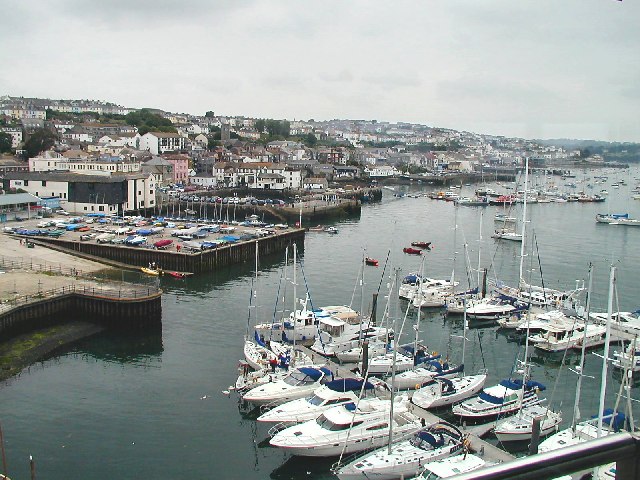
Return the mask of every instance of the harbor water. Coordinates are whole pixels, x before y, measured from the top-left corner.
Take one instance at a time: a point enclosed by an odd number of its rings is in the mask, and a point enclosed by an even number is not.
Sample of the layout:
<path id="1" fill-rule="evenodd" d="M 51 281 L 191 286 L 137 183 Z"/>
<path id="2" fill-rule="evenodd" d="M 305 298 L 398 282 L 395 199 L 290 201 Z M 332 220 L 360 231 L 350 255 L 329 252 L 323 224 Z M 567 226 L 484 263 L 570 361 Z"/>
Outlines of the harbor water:
<path id="1" fill-rule="evenodd" d="M 268 479 L 333 478 L 328 469 L 336 459 L 309 459 L 293 457 L 268 445 L 267 426 L 255 423 L 255 413 L 242 410 L 234 393 L 224 394 L 235 381 L 245 333 L 256 320 L 268 321 L 293 307 L 290 270 L 283 281 L 284 255 L 259 259 L 259 272 L 251 311 L 248 307 L 255 275 L 252 262 L 183 280 L 161 278 L 164 291 L 161 332 L 105 333 L 82 341 L 0 385 L 0 419 L 4 434 L 9 476 L 15 479 L 29 478 L 29 455 L 33 456 L 38 477 L 46 480 L 89 479 L 194 479 L 217 478 Z M 382 202 L 363 206 L 361 216 L 336 223 L 339 233 L 308 232 L 300 259 L 297 291 L 300 298 L 308 290 L 314 306 L 348 304 L 368 313 L 373 293 L 380 291 L 378 313 L 384 308 L 393 271 L 399 267 L 401 276 L 419 269 L 424 258 L 425 276 L 439 278 L 455 277 L 465 288 L 469 277 L 476 285 L 478 257 L 489 278 L 517 284 L 520 261 L 520 243 L 492 239 L 495 214 L 507 211 L 500 207 L 466 207 L 414 196 L 435 190 L 425 183 L 385 190 Z M 640 228 L 595 223 L 595 213 L 626 213 L 640 219 L 640 201 L 633 201 L 630 191 L 640 173 L 639 169 L 608 171 L 609 183 L 596 185 L 594 193 L 605 187 L 610 192 L 605 203 L 551 203 L 529 205 L 523 276 L 533 284 L 564 289 L 585 285 L 590 262 L 594 267 L 592 311 L 606 311 L 610 265 L 617 267 L 617 291 L 613 310 L 631 311 L 640 308 L 638 293 L 640 265 Z M 487 367 L 490 385 L 511 374 L 516 358 L 522 357 L 524 348 L 521 339 L 492 325 L 469 330 L 465 367 L 468 373 Z M 532 377 L 548 386 L 544 396 L 553 408 L 564 411 L 564 426 L 570 424 L 577 377 L 566 367 L 578 364 L 579 354 L 569 353 L 561 369 L 562 355 L 543 354 L 532 349 Z M 460 362 L 462 321 L 437 310 L 421 312 L 420 335 L 429 348 Z M 590 353 L 586 361 L 586 377 L 580 411 L 585 418 L 597 413 L 602 359 Z M 609 369 L 607 406 L 612 406 L 620 386 L 620 372 Z M 432 241 L 432 249 L 420 257 L 401 253 L 413 241 Z M 407 304 L 391 299 L 390 318 L 402 318 Z M 378 259 L 381 266 L 361 268 L 364 255 Z M 579 183 L 600 172 L 588 172 L 571 180 Z M 610 183 L 623 178 L 628 183 L 615 190 Z M 630 396 L 640 398 L 640 382 L 636 382 Z M 462 186 L 462 195 L 472 195 L 475 186 Z M 520 218 L 521 204 L 508 213 Z M 570 190 L 560 178 L 554 177 L 561 189 Z M 533 176 L 530 183 L 543 182 L 541 176 Z M 364 269 L 364 282 L 358 278 Z"/>

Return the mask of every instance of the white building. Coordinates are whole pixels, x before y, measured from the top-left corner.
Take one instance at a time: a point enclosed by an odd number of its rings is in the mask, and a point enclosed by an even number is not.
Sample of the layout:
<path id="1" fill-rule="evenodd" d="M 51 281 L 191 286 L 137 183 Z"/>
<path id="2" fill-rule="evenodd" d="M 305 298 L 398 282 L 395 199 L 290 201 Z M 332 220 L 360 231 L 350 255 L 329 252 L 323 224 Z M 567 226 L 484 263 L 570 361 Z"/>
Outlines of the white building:
<path id="1" fill-rule="evenodd" d="M 176 151 L 182 151 L 185 147 L 185 138 L 176 133 L 160 132 L 148 132 L 140 138 L 139 150 L 148 151 L 154 155 L 158 155 L 162 153 Z"/>
<path id="2" fill-rule="evenodd" d="M 364 171 L 366 175 L 367 173 L 371 178 L 378 177 L 388 177 L 401 174 L 402 173 L 393 166 L 380 165 L 378 166 L 367 166 Z"/>
<path id="3" fill-rule="evenodd" d="M 18 148 L 23 140 L 23 136 L 22 129 L 17 127 L 0 127 L 0 132 L 6 133 L 10 135 L 12 139 L 12 148 Z"/>

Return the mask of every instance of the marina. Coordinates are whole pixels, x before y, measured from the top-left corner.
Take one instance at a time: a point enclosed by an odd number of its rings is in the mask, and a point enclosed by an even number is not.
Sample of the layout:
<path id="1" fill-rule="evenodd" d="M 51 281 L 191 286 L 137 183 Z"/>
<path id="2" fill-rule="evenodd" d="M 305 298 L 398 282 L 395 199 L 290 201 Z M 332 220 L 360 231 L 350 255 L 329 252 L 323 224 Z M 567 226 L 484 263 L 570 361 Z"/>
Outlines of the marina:
<path id="1" fill-rule="evenodd" d="M 264 323 L 288 314 L 292 300 L 273 306 L 282 294 L 284 255 L 271 255 L 260 258 L 259 276 L 255 277 L 253 259 L 181 280 L 162 277 L 146 278 L 163 289 L 162 331 L 139 335 L 108 333 L 86 339 L 3 384 L 3 409 L 12 412 L 3 423 L 8 458 L 20 459 L 32 453 L 50 478 L 69 478 L 81 464 L 82 476 L 96 478 L 144 476 L 205 477 L 215 469 L 221 476 L 250 478 L 335 478 L 330 470 L 337 457 L 311 459 L 289 455 L 270 445 L 269 426 L 256 421 L 256 413 L 241 408 L 234 393 L 222 394 L 235 381 L 247 319 L 247 304 L 256 280 L 261 288 L 251 313 Z M 457 207 L 451 202 L 433 201 L 424 197 L 395 197 L 385 194 L 381 203 L 363 206 L 361 216 L 334 223 L 339 234 L 307 233 L 298 280 L 298 298 L 308 290 L 313 307 L 344 304 L 368 315 L 373 293 L 379 293 L 378 316 L 381 322 L 392 270 L 400 267 L 402 276 L 419 270 L 424 258 L 425 277 L 450 278 L 453 269 L 461 290 L 475 285 L 478 271 L 466 271 L 465 263 L 477 264 L 478 238 L 482 238 L 481 266 L 490 272 L 488 276 L 511 285 L 517 284 L 521 244 L 492 240 L 495 213 L 506 211 L 503 207 Z M 527 236 L 528 249 L 537 242 L 538 251 L 528 251 L 525 276 L 531 283 L 540 284 L 540 258 L 545 286 L 565 291 L 586 280 L 589 261 L 595 265 L 592 312 L 606 312 L 609 264 L 618 265 L 617 289 L 620 311 L 637 311 L 635 294 L 640 253 L 633 229 L 602 228 L 593 220 L 603 204 L 579 203 L 531 205 Z M 492 322 L 471 322 L 464 370 L 470 375 L 483 368 L 488 371 L 487 385 L 493 385 L 515 372 L 515 359 L 523 356 L 523 337 Z M 576 377 L 568 370 L 578 363 L 579 353 L 550 354 L 530 348 L 532 376 L 544 382 L 547 403 L 563 410 L 563 429 L 570 423 Z M 444 316 L 444 309 L 424 308 L 421 312 L 419 332 L 429 349 L 458 362 L 461 356 L 462 317 Z M 489 432 L 492 421 L 466 427 L 473 452 L 483 452 L 485 458 L 503 461 L 526 454 L 526 446 L 502 446 Z M 586 378 L 580 410 L 597 413 L 599 381 Z M 620 370 L 609 368 L 606 404 L 613 403 L 620 386 Z M 429 239 L 432 248 L 419 256 L 404 255 L 401 249 L 417 239 Z M 611 211 L 628 210 L 634 218 L 639 214 L 624 196 L 609 197 Z M 100 458 L 100 469 L 80 460 L 96 452 L 106 436 L 111 446 Z M 584 374 L 599 379 L 602 361 L 596 355 L 588 354 Z M 458 422 L 446 412 L 411 411 L 429 423 L 439 420 Z M 402 318 L 408 302 L 391 300 L 389 317 Z M 58 410 L 54 418 L 47 415 L 49 403 L 38 393 L 46 387 Z M 364 257 L 378 258 L 378 268 L 366 268 L 361 286 L 359 280 Z M 27 477 L 29 464 L 15 461 L 13 478 Z M 354 376 L 349 367 L 332 363 L 336 376 Z M 425 186 L 404 187 L 406 193 L 427 193 Z M 118 398 L 106 400 L 106 388 L 118 389 Z M 487 211 L 479 236 L 479 209 Z M 630 395 L 638 399 L 638 381 L 631 386 Z M 226 452 L 228 459 L 215 458 L 211 452 Z M 464 258 L 462 244 L 467 243 L 470 262 Z M 39 437 L 30 436 L 36 418 Z M 417 313 L 412 307 L 408 319 L 415 321 Z"/>

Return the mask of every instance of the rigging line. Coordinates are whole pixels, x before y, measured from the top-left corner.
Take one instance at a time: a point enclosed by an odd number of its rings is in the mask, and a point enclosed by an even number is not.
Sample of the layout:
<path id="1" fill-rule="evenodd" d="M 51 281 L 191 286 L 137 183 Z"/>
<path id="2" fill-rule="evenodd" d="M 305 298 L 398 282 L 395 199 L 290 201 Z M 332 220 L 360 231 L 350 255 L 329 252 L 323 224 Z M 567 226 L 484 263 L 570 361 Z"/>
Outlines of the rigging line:
<path id="1" fill-rule="evenodd" d="M 357 275 L 349 306 L 351 308 L 353 308 L 353 304 L 355 297 L 356 291 L 358 287 L 359 282 L 363 282 L 364 270 L 364 257 L 363 260 L 359 269 Z"/>
<path id="2" fill-rule="evenodd" d="M 279 297 L 283 281 L 285 275 L 286 263 L 281 272 L 281 275 L 278 283 L 278 287 L 276 296 L 276 300 L 273 313 L 272 321 L 269 338 L 271 341 L 273 338 L 273 332 L 274 328 L 273 327 L 276 322 L 277 309 L 279 302 Z M 296 318 L 295 317 L 295 309 L 294 314 L 293 320 L 295 325 Z"/>
<path id="3" fill-rule="evenodd" d="M 248 307 L 247 330 L 246 328 L 245 339 L 249 339 L 249 333 L 251 318 L 251 311 L 253 298 L 253 294 L 254 280 L 252 276 L 251 280 L 250 299 Z"/>
<path id="4" fill-rule="evenodd" d="M 535 245 L 540 273 L 541 280 L 543 292 L 542 291 L 545 304 L 547 303 L 547 297 L 542 268 L 539 248 L 537 240 L 537 235 L 534 229 L 533 234 L 533 240 L 535 244 Z"/>
<path id="5" fill-rule="evenodd" d="M 387 254 L 384 265 L 377 291 L 378 295 L 380 293 L 381 287 L 383 283 L 386 270 L 389 263 L 391 251 L 391 247 L 387 253 Z"/>
<path id="6" fill-rule="evenodd" d="M 482 348 L 482 344 L 480 336 L 480 329 L 476 330 L 478 339 L 478 343 L 481 355 L 482 362 L 483 364 L 483 368 L 486 369 L 486 365 L 484 357 L 483 349 Z M 464 329 L 463 331 L 463 335 L 467 335 L 464 333 Z"/>

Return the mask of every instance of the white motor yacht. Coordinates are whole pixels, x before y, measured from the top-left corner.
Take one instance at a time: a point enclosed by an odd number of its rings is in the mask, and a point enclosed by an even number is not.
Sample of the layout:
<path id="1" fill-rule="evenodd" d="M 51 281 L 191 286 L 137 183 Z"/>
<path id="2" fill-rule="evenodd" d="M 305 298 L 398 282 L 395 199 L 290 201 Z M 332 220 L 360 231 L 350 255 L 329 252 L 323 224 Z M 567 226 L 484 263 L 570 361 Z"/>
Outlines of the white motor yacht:
<path id="1" fill-rule="evenodd" d="M 336 352 L 335 356 L 341 363 L 353 363 L 362 361 L 363 349 L 362 344 L 360 343 L 355 346 L 347 350 Z M 388 342 L 376 339 L 370 341 L 368 345 L 368 354 L 370 358 L 386 353 L 388 349 Z"/>
<path id="2" fill-rule="evenodd" d="M 555 412 L 539 404 L 522 408 L 516 415 L 507 418 L 498 422 L 494 429 L 494 433 L 500 442 L 531 440 L 533 433 L 533 425 L 536 418 L 540 418 L 540 436 L 546 436 L 557 431 L 559 426 L 562 421 L 562 416 L 560 412 Z"/>
<path id="3" fill-rule="evenodd" d="M 390 440 L 395 441 L 418 430 L 421 426 L 419 418 L 407 410 L 408 398 L 404 396 L 395 399 L 392 419 L 390 412 L 390 400 L 362 400 L 356 404 L 348 404 L 328 409 L 314 420 L 286 428 L 276 433 L 269 442 L 272 446 L 284 449 L 294 455 L 321 457 L 334 456 L 353 453 L 382 446 Z M 390 424 L 393 424 L 391 440 L 390 437 Z"/>
<path id="4" fill-rule="evenodd" d="M 597 346 L 604 344 L 606 331 L 606 327 L 601 325 L 586 325 L 582 322 L 576 319 L 572 324 L 566 323 L 554 323 L 550 324 L 543 330 L 537 334 L 529 337 L 535 348 L 550 352 L 558 352 L 566 350 L 568 348 L 582 348 L 583 342 L 586 348 Z"/>
<path id="5" fill-rule="evenodd" d="M 466 316 L 471 320 L 494 320 L 500 317 L 510 315 L 517 311 L 518 307 L 495 298 L 487 297 L 476 301 L 467 307 Z"/>
<path id="6" fill-rule="evenodd" d="M 413 368 L 395 375 L 392 385 L 396 390 L 413 389 L 418 389 L 426 385 L 433 383 L 436 378 L 445 378 L 449 379 L 455 377 L 463 371 L 463 366 L 452 365 L 445 361 L 431 360 L 431 361 L 421 364 Z"/>
<path id="7" fill-rule="evenodd" d="M 439 378 L 435 379 L 435 383 L 421 388 L 416 391 L 411 398 L 411 402 L 417 406 L 425 409 L 449 406 L 468 398 L 476 394 L 482 389 L 487 378 L 487 374 L 481 374 L 449 379 L 443 378 Z"/>
<path id="8" fill-rule="evenodd" d="M 635 342 L 632 342 L 623 349 L 623 351 L 614 351 L 613 355 L 614 359 L 612 363 L 614 367 L 622 369 L 628 369 L 633 372 L 640 372 L 640 338 L 636 338 Z"/>
<path id="9" fill-rule="evenodd" d="M 314 419 L 321 413 L 335 406 L 357 401 L 362 393 L 363 401 L 371 394 L 375 395 L 376 391 L 384 390 L 388 392 L 388 387 L 383 383 L 372 378 L 368 381 L 355 378 L 348 378 L 330 381 L 316 389 L 311 395 L 284 403 L 264 413 L 256 419 L 260 422 L 265 422 L 291 424 L 299 423 Z"/>
<path id="10" fill-rule="evenodd" d="M 439 422 L 417 432 L 412 438 L 400 441 L 391 445 L 391 448 L 385 446 L 357 458 L 351 462 L 339 468 L 335 473 L 340 480 L 365 480 L 369 479 L 384 480 L 390 480 L 400 478 L 411 478 L 422 472 L 424 464 L 442 459 L 460 452 L 463 447 L 463 435 L 457 427 L 444 422 Z"/>
<path id="11" fill-rule="evenodd" d="M 464 419 L 470 419 L 474 420 L 483 419 L 487 419 L 493 417 L 503 417 L 524 407 L 542 402 L 537 393 L 545 389 L 544 385 L 533 381 L 527 381 L 524 386 L 521 380 L 517 379 L 506 379 L 501 381 L 498 385 L 486 388 L 476 397 L 468 399 L 459 404 L 454 406 L 452 410 L 454 414 Z"/>
<path id="12" fill-rule="evenodd" d="M 412 301 L 418 291 L 419 288 L 424 291 L 431 289 L 439 289 L 445 291 L 451 291 L 459 282 L 451 282 L 450 280 L 442 279 L 436 279 L 424 277 L 417 273 L 411 273 L 403 278 L 402 282 L 399 288 L 399 297 L 407 300 Z"/>
<path id="13" fill-rule="evenodd" d="M 333 373 L 325 367 L 321 366 L 307 366 L 295 368 L 280 380 L 259 385 L 246 392 L 243 396 L 243 400 L 250 402 L 257 406 L 266 405 L 278 405 L 295 399 L 304 397 L 311 393 L 324 383 L 333 379 Z"/>
<path id="14" fill-rule="evenodd" d="M 612 315 L 611 328 L 613 332 L 620 332 L 632 335 L 636 335 L 640 337 L 640 310 L 633 312 L 614 312 Z M 601 324 L 606 324 L 607 320 L 607 313 L 590 313 L 590 317 Z"/>
<path id="15" fill-rule="evenodd" d="M 311 348 L 315 352 L 328 356 L 334 356 L 339 352 L 345 351 L 360 346 L 363 340 L 373 340 L 377 339 L 386 340 L 391 330 L 386 328 L 369 325 L 369 320 L 356 319 L 351 315 L 342 315 L 337 314 L 327 317 L 322 317 L 318 319 L 318 333 Z"/>

